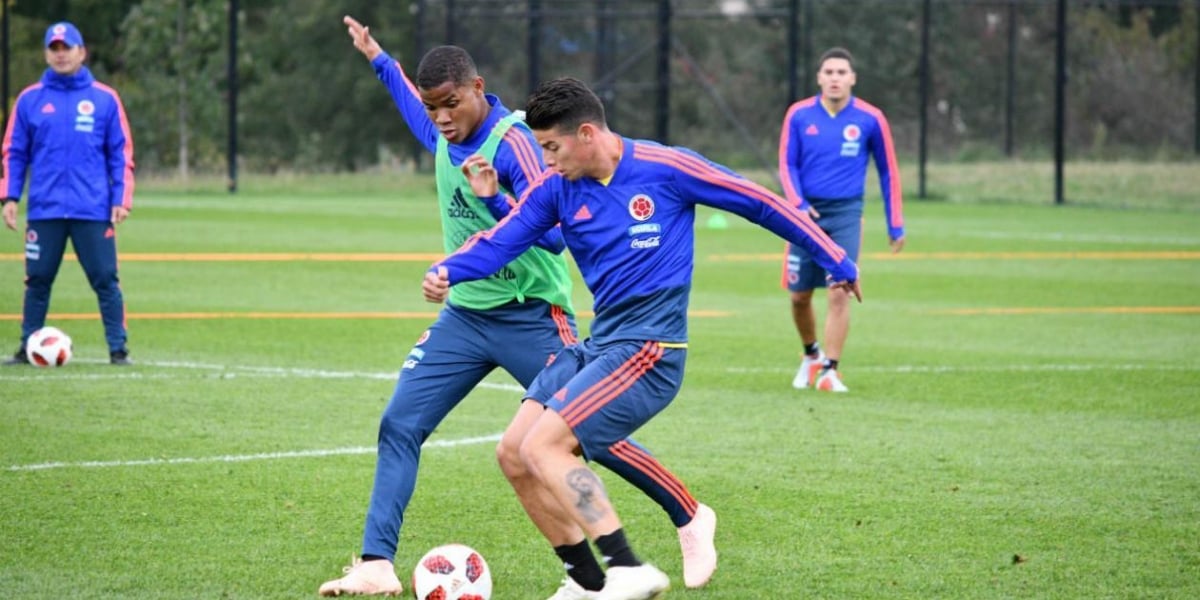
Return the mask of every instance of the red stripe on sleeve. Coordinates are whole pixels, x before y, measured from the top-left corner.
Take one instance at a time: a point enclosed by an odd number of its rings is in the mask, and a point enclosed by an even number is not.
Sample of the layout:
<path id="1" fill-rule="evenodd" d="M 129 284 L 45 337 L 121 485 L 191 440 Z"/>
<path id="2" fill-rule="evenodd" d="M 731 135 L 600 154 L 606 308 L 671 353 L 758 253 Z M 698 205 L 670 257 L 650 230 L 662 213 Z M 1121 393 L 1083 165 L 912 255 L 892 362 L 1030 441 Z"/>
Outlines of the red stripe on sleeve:
<path id="1" fill-rule="evenodd" d="M 802 230 L 830 255 L 834 262 L 841 262 L 845 255 L 844 251 L 831 240 L 811 219 L 806 213 L 790 205 L 787 201 L 754 182 L 728 174 L 697 158 L 675 150 L 654 148 L 639 144 L 635 146 L 635 157 L 670 166 L 698 178 L 767 204 Z"/>

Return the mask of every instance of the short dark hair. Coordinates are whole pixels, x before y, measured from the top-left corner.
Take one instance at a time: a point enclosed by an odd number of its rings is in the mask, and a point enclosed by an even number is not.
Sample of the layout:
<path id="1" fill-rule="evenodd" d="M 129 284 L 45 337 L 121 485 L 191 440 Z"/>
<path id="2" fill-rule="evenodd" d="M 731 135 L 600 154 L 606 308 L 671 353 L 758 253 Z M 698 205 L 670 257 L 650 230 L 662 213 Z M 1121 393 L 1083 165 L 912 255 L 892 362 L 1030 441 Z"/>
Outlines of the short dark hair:
<path id="1" fill-rule="evenodd" d="M 828 59 L 835 58 L 845 59 L 849 62 L 851 71 L 855 69 L 854 59 L 850 51 L 842 47 L 832 47 L 824 52 L 819 59 L 817 67 L 819 71 L 824 64 Z"/>
<path id="2" fill-rule="evenodd" d="M 427 52 L 418 65 L 416 80 L 417 87 L 421 89 L 433 89 L 447 82 L 452 82 L 457 86 L 466 85 L 472 82 L 478 75 L 476 66 L 472 58 L 466 50 L 460 47 L 446 45 L 435 47 Z"/>
<path id="3" fill-rule="evenodd" d="M 591 89 L 578 79 L 563 77 L 544 82 L 529 96 L 526 106 L 525 121 L 532 130 L 576 130 L 582 123 L 589 122 L 607 128 L 604 106 Z"/>

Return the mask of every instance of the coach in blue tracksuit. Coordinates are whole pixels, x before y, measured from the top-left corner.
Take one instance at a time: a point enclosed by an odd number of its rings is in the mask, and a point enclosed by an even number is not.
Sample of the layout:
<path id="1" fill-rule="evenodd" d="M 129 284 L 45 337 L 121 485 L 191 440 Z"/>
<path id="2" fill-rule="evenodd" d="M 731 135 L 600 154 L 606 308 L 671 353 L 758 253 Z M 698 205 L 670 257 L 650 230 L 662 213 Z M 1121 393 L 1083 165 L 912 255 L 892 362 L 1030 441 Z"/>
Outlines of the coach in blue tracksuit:
<path id="1" fill-rule="evenodd" d="M 124 109 L 116 90 L 97 81 L 83 63 L 87 55 L 82 35 L 72 23 L 62 22 L 51 25 L 45 35 L 45 56 L 49 67 L 38 82 L 26 87 L 18 97 L 3 138 L 0 189 L 3 199 L 2 215 L 6 226 L 16 231 L 19 202 L 28 172 L 29 178 L 28 206 L 25 246 L 26 283 L 20 350 L 4 364 L 26 364 L 24 345 L 30 334 L 44 326 L 52 289 L 69 238 L 98 300 L 112 365 L 129 365 L 123 297 L 119 286 L 115 226 L 128 218 L 134 189 L 133 143 Z"/>

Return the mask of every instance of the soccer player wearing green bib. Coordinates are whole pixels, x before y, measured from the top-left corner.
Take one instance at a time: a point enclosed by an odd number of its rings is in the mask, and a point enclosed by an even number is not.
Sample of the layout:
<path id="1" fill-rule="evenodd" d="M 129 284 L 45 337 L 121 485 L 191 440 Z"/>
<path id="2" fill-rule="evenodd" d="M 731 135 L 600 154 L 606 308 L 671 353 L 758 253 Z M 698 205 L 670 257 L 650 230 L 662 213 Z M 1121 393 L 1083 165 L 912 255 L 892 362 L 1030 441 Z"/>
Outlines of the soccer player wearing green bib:
<path id="1" fill-rule="evenodd" d="M 563 252 L 562 234 L 555 228 L 490 277 L 455 288 L 433 325 L 418 339 L 402 367 L 393 396 L 381 419 L 374 486 L 366 517 L 361 560 L 356 560 L 344 577 L 324 583 L 318 591 L 324 596 L 399 594 L 402 588 L 393 565 L 403 513 L 414 490 L 421 445 L 450 411 L 490 372 L 500 366 L 526 387 L 562 348 L 577 341 L 571 296 L 571 281 Z M 419 63 L 415 85 L 361 24 L 348 16 L 344 20 L 354 44 L 372 64 L 415 136 L 434 154 L 445 252 L 452 253 L 471 235 L 490 228 L 509 213 L 519 198 L 543 172 L 540 149 L 528 128 L 494 96 L 484 92 L 484 84 L 469 54 L 461 48 L 445 45 L 430 50 Z M 716 567 L 715 513 L 692 497 L 683 483 L 633 440 L 627 440 L 631 450 L 624 460 L 604 464 L 662 505 L 678 529 L 684 556 L 685 583 L 705 584 Z M 605 583 L 604 574 L 582 531 L 551 498 L 519 493 L 524 509 L 566 566 L 568 575 L 552 599 L 593 598 Z M 519 456 L 519 443 L 546 407 L 540 402 L 523 401 L 497 447 L 497 456 L 502 470 L 515 490 L 531 489 L 535 482 Z M 501 193 L 477 198 L 460 167 L 470 156 L 481 156 L 497 171 Z"/>

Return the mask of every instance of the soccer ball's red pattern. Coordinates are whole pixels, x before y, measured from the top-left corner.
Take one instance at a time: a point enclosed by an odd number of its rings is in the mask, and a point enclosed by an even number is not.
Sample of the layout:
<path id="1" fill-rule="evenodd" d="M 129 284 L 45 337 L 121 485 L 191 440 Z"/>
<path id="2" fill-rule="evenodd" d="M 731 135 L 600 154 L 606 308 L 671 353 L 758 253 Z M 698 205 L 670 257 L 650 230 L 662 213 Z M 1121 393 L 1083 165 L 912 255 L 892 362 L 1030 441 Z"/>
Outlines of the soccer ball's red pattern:
<path id="1" fill-rule="evenodd" d="M 440 555 L 429 556 L 422 561 L 422 565 L 427 571 L 443 575 L 452 573 L 455 569 L 454 565 L 447 557 Z"/>
<path id="2" fill-rule="evenodd" d="M 483 574 L 485 569 L 482 557 L 476 552 L 472 552 L 467 558 L 466 563 L 466 578 L 473 583 L 477 581 Z"/>
<path id="3" fill-rule="evenodd" d="M 419 600 L 490 600 L 492 589 L 492 582 L 489 568 L 481 554 L 469 547 L 461 544 L 448 544 L 431 549 L 418 562 L 412 577 L 412 587 L 415 597 Z"/>
<path id="4" fill-rule="evenodd" d="M 31 364 L 40 367 L 56 367 L 65 365 L 72 357 L 72 342 L 70 337 L 60 330 L 54 327 L 47 326 L 35 331 L 26 341 L 26 356 Z"/>

